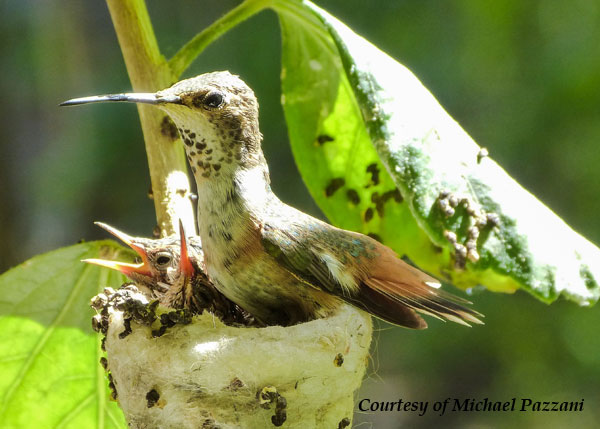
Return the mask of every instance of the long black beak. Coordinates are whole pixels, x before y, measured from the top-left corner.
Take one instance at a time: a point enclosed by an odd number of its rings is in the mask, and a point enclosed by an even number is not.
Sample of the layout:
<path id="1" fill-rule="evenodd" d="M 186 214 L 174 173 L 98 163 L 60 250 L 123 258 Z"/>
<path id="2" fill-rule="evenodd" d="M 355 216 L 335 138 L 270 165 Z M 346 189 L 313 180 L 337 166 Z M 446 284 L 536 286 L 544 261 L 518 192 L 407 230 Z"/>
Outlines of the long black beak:
<path id="1" fill-rule="evenodd" d="M 155 93 L 124 93 L 122 94 L 115 94 L 92 96 L 73 99 L 60 103 L 60 106 L 66 106 L 104 102 L 128 102 L 148 104 L 158 105 L 159 104 L 181 104 L 181 98 L 178 96 L 159 96 Z"/>

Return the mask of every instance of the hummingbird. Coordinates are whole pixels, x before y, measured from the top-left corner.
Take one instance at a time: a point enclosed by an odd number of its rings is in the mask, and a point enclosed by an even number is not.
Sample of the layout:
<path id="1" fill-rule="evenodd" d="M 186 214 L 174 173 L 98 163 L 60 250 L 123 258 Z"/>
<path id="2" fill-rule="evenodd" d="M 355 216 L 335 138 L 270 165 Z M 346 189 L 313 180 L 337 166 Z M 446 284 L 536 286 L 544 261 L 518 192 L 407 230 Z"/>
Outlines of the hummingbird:
<path id="1" fill-rule="evenodd" d="M 282 202 L 271 190 L 268 166 L 261 148 L 262 136 L 259 128 L 258 103 L 253 91 L 238 76 L 224 71 L 203 74 L 177 83 L 155 93 L 131 93 L 86 97 L 65 101 L 62 105 L 119 101 L 152 104 L 166 112 L 176 125 L 184 144 L 187 157 L 197 185 L 199 234 L 203 247 L 206 270 L 215 287 L 225 296 L 266 324 L 287 326 L 330 315 L 345 302 L 393 324 L 414 329 L 423 329 L 428 326 L 421 314 L 466 325 L 480 322 L 481 314 L 465 306 L 470 302 L 440 289 L 440 283 L 434 278 L 401 260 L 392 249 L 363 234 L 340 229 L 308 215 Z"/>
<path id="2" fill-rule="evenodd" d="M 160 304 L 168 308 L 190 310 L 192 314 L 200 314 L 206 309 L 227 324 L 257 325 L 251 315 L 244 311 L 220 293 L 208 278 L 204 270 L 203 251 L 200 238 L 196 236 L 187 237 L 181 221 L 179 225 L 179 234 L 159 239 L 152 239 L 130 236 L 107 224 L 96 222 L 96 224 L 118 238 L 134 250 L 140 258 L 141 263 L 130 263 L 98 259 L 87 259 L 82 261 L 117 270 L 126 275 L 150 299 L 158 299 Z"/>

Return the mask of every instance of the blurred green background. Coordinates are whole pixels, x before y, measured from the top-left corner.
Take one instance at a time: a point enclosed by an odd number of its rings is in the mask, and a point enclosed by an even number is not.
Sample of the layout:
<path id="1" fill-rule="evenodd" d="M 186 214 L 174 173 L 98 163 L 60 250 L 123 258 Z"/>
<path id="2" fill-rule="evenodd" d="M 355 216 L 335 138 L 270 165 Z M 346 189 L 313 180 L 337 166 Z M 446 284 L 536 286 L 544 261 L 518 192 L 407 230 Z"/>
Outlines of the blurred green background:
<path id="1" fill-rule="evenodd" d="M 600 244 L 600 144 L 600 3 L 596 0 L 503 0 L 393 1 L 323 0 L 316 2 L 411 69 L 436 96 L 447 110 L 507 171 L 591 241 Z M 153 204 L 146 196 L 150 181 L 136 109 L 127 105 L 58 109 L 58 103 L 71 97 L 131 89 L 106 6 L 102 1 L 6 0 L 0 3 L 1 121 L 3 136 L 0 146 L 0 273 L 36 254 L 77 242 L 107 237 L 91 223 L 99 219 L 133 234 L 150 236 L 155 223 Z M 469 329 L 431 320 L 428 331 L 414 332 L 378 322 L 372 366 L 358 398 L 377 400 L 443 400 L 448 397 L 502 400 L 524 397 L 542 401 L 585 401 L 583 413 L 454 413 L 441 416 L 391 412 L 356 415 L 355 425 L 362 428 L 437 427 L 565 427 L 568 423 L 584 427 L 600 427 L 600 309 L 586 309 L 562 301 L 548 307 L 523 293 L 508 295 L 482 293 L 473 297 L 477 309 L 486 315 L 486 326 Z M 205 51 L 185 76 L 226 69 L 241 75 L 256 92 L 261 104 L 261 124 L 275 192 L 287 202 L 314 215 L 321 216 L 304 187 L 291 157 L 279 96 L 280 38 L 276 15 L 268 10 L 241 25 Z M 162 52 L 169 58 L 186 40 L 239 2 L 231 1 L 147 1 Z"/>

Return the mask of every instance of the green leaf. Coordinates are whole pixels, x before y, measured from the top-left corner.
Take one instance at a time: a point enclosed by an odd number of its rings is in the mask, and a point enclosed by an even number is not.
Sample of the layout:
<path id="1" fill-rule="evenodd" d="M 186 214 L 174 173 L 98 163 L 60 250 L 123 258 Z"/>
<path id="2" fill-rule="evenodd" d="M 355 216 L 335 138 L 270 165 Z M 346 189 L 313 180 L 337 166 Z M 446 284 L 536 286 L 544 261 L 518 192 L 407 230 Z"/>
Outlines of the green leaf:
<path id="1" fill-rule="evenodd" d="M 33 258 L 1 275 L 0 288 L 2 295 L 0 302 L 0 420 L 5 428 L 124 428 L 126 424 L 122 413 L 115 402 L 110 401 L 106 376 L 99 362 L 102 353 L 99 346 L 100 338 L 91 328 L 92 310 L 89 306 L 90 298 L 107 286 L 118 287 L 125 281 L 121 274 L 80 262 L 84 258 L 117 259 L 130 252 L 111 241 L 85 243 L 59 249 Z"/>
<path id="2" fill-rule="evenodd" d="M 313 15 L 286 9 L 281 5 L 276 9 L 279 13 L 283 39 L 282 60 L 282 99 L 292 150 L 301 174 L 312 196 L 330 220 L 337 226 L 371 235 L 416 260 L 449 259 L 449 254 L 443 255 L 429 241 L 428 237 L 417 225 L 407 204 L 403 202 L 392 179 L 386 172 L 370 140 L 351 87 L 344 73 L 342 64 L 333 41 Z"/>
<path id="3" fill-rule="evenodd" d="M 494 291 L 511 292 L 521 287 L 545 302 L 552 302 L 560 295 L 584 305 L 594 304 L 599 298 L 600 252 L 596 247 L 571 229 L 549 209 L 524 189 L 493 161 L 443 109 L 429 92 L 409 70 L 356 34 L 338 20 L 308 1 L 279 0 L 273 6 L 280 18 L 283 42 L 282 71 L 283 104 L 293 150 L 301 173 L 313 197 L 332 222 L 342 227 L 376 235 L 401 254 L 406 254 L 423 268 L 463 288 L 481 284 Z M 396 186 L 401 192 L 404 202 L 389 195 Z M 376 170 L 380 181 L 373 180 Z"/>

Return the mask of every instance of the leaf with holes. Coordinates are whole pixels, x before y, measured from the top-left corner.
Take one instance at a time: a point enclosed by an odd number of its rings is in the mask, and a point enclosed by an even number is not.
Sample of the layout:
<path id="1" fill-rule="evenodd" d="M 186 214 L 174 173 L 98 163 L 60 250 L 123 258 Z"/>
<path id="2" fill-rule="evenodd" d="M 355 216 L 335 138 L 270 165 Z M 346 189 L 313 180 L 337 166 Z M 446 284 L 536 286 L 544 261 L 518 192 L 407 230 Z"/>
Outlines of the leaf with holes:
<path id="1" fill-rule="evenodd" d="M 449 261 L 449 253 L 444 254 L 439 247 L 433 246 L 425 233 L 417 224 L 407 204 L 403 199 L 394 182 L 383 166 L 372 144 L 349 82 L 344 73 L 343 66 L 331 37 L 323 31 L 316 17 L 301 10 L 284 8 L 288 3 L 282 2 L 278 8 L 283 36 L 282 63 L 282 98 L 292 149 L 301 174 L 312 196 L 333 224 L 369 235 L 415 260 L 436 262 L 423 268 L 431 268 Z"/>
<path id="2" fill-rule="evenodd" d="M 126 424 L 121 411 L 115 402 L 110 401 L 106 376 L 99 362 L 102 353 L 99 346 L 100 338 L 91 328 L 92 311 L 89 305 L 90 298 L 107 286 L 118 287 L 125 281 L 121 274 L 79 262 L 86 258 L 117 259 L 128 251 L 110 240 L 74 245 L 37 256 L 10 270 L 0 276 L 0 353 L 0 419 L 2 427 L 19 428 L 87 428 L 92 427 L 125 428 Z"/>
<path id="3" fill-rule="evenodd" d="M 464 288 L 482 284 L 491 290 L 511 292 L 521 287 L 543 301 L 552 302 L 560 295 L 584 305 L 594 304 L 600 296 L 600 250 L 572 230 L 549 209 L 517 183 L 481 149 L 444 110 L 429 92 L 409 70 L 354 33 L 338 20 L 308 1 L 278 0 L 273 7 L 279 13 L 283 42 L 282 77 L 283 101 L 292 147 L 301 173 L 312 195 L 332 222 L 342 227 L 373 234 L 401 253 L 406 253 L 420 266 Z"/>

